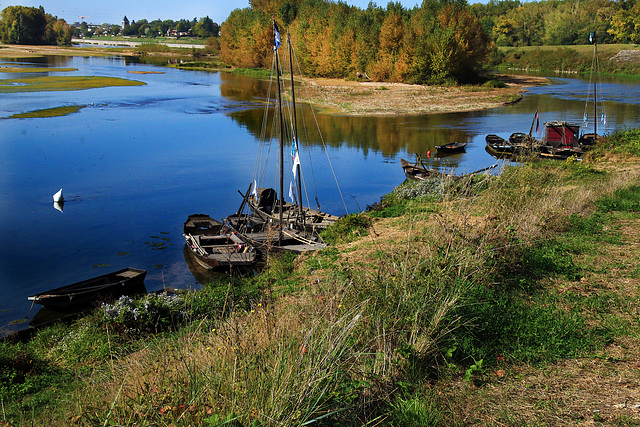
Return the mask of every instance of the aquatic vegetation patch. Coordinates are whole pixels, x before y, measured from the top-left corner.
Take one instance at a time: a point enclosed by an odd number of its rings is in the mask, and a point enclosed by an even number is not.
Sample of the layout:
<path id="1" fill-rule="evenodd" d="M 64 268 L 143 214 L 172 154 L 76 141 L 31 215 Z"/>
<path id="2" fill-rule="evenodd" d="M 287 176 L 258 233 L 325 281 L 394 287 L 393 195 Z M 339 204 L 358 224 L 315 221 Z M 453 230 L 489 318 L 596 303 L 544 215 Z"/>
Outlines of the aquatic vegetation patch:
<path id="1" fill-rule="evenodd" d="M 39 118 L 59 117 L 64 116 L 76 113 L 86 106 L 83 105 L 75 105 L 71 106 L 67 106 L 36 110 L 28 112 L 22 113 L 17 113 L 7 118 L 9 119 Z"/>
<path id="2" fill-rule="evenodd" d="M 0 80 L 0 93 L 18 93 L 29 92 L 52 91 L 67 91 L 109 87 L 146 85 L 146 83 L 138 81 L 112 77 L 86 76 L 47 76 L 43 77 L 14 79 L 4 79 Z"/>
<path id="3" fill-rule="evenodd" d="M 14 67 L 0 66 L 0 72 L 13 73 L 39 73 L 62 72 L 69 72 L 78 71 L 78 68 L 62 68 L 40 67 Z"/>
<path id="4" fill-rule="evenodd" d="M 127 71 L 128 73 L 135 74 L 164 74 L 164 72 L 156 71 Z"/>

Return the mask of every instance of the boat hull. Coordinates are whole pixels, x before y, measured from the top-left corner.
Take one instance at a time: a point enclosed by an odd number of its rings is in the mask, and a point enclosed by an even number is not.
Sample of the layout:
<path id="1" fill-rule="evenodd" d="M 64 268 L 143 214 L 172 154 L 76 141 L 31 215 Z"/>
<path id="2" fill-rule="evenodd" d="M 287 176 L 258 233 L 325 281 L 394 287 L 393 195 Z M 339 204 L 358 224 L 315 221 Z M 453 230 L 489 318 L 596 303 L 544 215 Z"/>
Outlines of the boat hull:
<path id="1" fill-rule="evenodd" d="M 124 295 L 129 295 L 139 293 L 145 293 L 144 279 L 147 272 L 143 270 L 131 268 L 121 270 L 44 292 L 29 296 L 28 300 L 54 310 L 75 310 L 83 308 L 88 308 L 100 302 Z"/>
<path id="2" fill-rule="evenodd" d="M 467 144 L 468 143 L 453 142 L 451 143 L 436 146 L 436 149 L 438 153 L 447 154 L 451 154 L 455 153 L 464 152 L 466 148 Z"/>

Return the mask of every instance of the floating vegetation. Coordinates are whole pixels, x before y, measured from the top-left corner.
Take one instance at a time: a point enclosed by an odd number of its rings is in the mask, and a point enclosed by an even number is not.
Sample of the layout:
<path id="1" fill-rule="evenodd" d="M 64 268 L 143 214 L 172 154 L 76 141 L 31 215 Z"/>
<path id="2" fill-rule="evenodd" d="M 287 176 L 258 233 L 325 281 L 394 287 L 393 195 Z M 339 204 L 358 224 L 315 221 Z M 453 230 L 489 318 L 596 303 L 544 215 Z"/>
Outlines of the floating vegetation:
<path id="1" fill-rule="evenodd" d="M 0 72 L 11 73 L 39 73 L 62 72 L 69 72 L 78 71 L 78 68 L 63 68 L 41 67 L 18 67 L 14 66 L 10 67 L 4 66 L 0 66 Z"/>
<path id="2" fill-rule="evenodd" d="M 129 255 L 131 254 L 128 252 L 120 252 L 116 255 L 120 256 L 124 256 Z"/>
<path id="3" fill-rule="evenodd" d="M 0 93 L 17 93 L 28 92 L 51 91 L 66 91 L 108 87 L 127 86 L 134 86 L 147 85 L 143 82 L 113 77 L 85 76 L 47 76 L 41 77 L 15 79 L 0 79 Z"/>
<path id="4" fill-rule="evenodd" d="M 108 264 L 95 264 L 91 266 L 93 267 L 91 268 L 101 268 L 107 267 L 111 266 Z"/>
<path id="5" fill-rule="evenodd" d="M 9 119 L 39 118 L 59 117 L 65 116 L 76 113 L 86 106 L 80 106 L 76 105 L 72 106 L 57 107 L 32 111 L 24 113 L 17 113 L 7 118 Z"/>
<path id="6" fill-rule="evenodd" d="M 144 242 L 145 245 L 149 245 L 150 246 L 152 250 L 163 250 L 167 248 L 169 243 L 171 239 L 167 237 L 161 237 L 158 235 L 151 235 L 150 238 L 152 239 L 156 239 L 156 241 L 146 242 Z M 161 232 L 161 234 L 168 234 L 170 233 L 165 233 Z"/>
<path id="7" fill-rule="evenodd" d="M 165 74 L 165 72 L 155 71 L 128 71 L 128 73 L 137 74 Z"/>

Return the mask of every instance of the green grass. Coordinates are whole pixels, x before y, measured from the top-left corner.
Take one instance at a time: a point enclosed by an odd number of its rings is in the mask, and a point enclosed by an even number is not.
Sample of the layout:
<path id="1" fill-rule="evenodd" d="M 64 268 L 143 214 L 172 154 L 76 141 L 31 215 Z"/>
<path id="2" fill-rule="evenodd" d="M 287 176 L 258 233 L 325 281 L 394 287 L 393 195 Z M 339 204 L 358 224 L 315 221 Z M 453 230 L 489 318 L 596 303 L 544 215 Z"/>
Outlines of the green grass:
<path id="1" fill-rule="evenodd" d="M 496 58 L 493 59 L 493 65 L 498 68 L 513 68 L 546 71 L 553 71 L 586 73 L 591 72 L 593 56 L 593 45 L 581 45 L 579 46 L 539 46 L 517 47 L 500 47 Z M 600 73 L 621 75 L 636 76 L 640 75 L 640 63 L 615 63 L 607 60 L 623 49 L 637 49 L 638 45 L 598 45 L 599 69 Z"/>
<path id="2" fill-rule="evenodd" d="M 231 71 L 232 73 L 246 76 L 251 77 L 263 79 L 267 79 L 271 77 L 269 70 L 261 69 L 236 68 Z"/>
<path id="3" fill-rule="evenodd" d="M 38 118 L 58 117 L 65 116 L 76 113 L 81 110 L 85 106 L 65 106 L 63 107 L 57 107 L 32 111 L 24 113 L 17 113 L 7 118 L 11 119 Z"/>
<path id="4" fill-rule="evenodd" d="M 97 88 L 124 86 L 136 86 L 145 85 L 146 83 L 138 81 L 112 77 L 84 76 L 49 76 L 45 77 L 41 77 L 17 79 L 4 79 L 0 80 L 0 93 L 19 93 L 49 91 L 62 91 L 81 90 Z"/>
<path id="5" fill-rule="evenodd" d="M 41 73 L 64 72 L 71 72 L 78 70 L 75 68 L 65 68 L 43 67 L 19 67 L 13 66 L 9 67 L 5 66 L 0 66 L 0 72 L 13 73 Z"/>

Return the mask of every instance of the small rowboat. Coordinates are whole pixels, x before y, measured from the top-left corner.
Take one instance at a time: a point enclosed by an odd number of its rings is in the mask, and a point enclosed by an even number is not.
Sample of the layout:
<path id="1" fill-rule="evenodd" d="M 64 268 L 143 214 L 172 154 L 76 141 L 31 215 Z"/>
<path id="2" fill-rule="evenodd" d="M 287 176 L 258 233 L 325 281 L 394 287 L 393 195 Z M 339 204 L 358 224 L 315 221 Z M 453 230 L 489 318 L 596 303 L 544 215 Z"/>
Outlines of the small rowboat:
<path id="1" fill-rule="evenodd" d="M 402 169 L 403 169 L 407 178 L 413 180 L 425 180 L 431 178 L 445 178 L 460 179 L 457 176 L 450 174 L 431 169 L 411 164 L 408 160 L 400 159 Z"/>
<path id="2" fill-rule="evenodd" d="M 444 145 L 439 145 L 435 147 L 438 153 L 453 153 L 466 151 L 465 150 L 467 143 L 455 142 L 450 142 L 452 143 L 442 144 Z"/>
<path id="3" fill-rule="evenodd" d="M 147 271 L 131 268 L 127 268 L 118 271 L 40 293 L 28 297 L 29 301 L 42 305 L 46 308 L 63 311 L 90 307 L 95 302 L 124 295 L 146 292 L 144 281 Z"/>
<path id="4" fill-rule="evenodd" d="M 188 248 L 202 267 L 208 270 L 236 267 L 250 267 L 256 260 L 257 254 L 253 247 L 247 244 L 229 227 L 205 214 L 195 214 L 189 216 L 184 225 L 183 234 Z"/>

